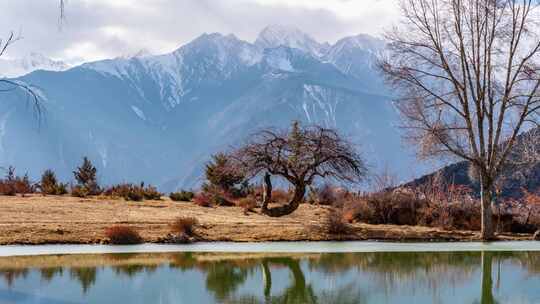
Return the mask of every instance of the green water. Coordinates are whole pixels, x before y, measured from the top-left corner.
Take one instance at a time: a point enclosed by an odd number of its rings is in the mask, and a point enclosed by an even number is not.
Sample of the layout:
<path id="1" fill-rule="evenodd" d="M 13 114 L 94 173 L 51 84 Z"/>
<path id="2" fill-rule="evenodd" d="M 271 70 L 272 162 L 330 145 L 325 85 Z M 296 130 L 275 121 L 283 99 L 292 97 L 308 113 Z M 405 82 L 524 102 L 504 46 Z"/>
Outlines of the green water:
<path id="1" fill-rule="evenodd" d="M 56 255 L 5 257 L 0 258 L 0 303 L 416 303 L 540 303 L 540 252 L 480 252 L 400 252 L 326 253 L 236 253 L 232 252 L 214 253 L 147 253 Z"/>

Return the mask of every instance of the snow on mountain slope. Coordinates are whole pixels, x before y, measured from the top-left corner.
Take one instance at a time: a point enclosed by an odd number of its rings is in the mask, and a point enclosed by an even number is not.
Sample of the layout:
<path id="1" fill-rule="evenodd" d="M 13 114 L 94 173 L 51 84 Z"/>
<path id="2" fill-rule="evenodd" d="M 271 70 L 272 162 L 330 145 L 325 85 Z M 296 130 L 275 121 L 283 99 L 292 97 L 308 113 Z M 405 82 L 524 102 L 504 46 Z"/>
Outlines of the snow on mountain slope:
<path id="1" fill-rule="evenodd" d="M 328 45 L 326 44 L 321 44 L 305 33 L 296 28 L 278 25 L 272 25 L 263 29 L 257 38 L 254 44 L 264 49 L 269 48 L 274 48 L 282 46 L 299 49 L 319 57 L 324 54 Z"/>
<path id="2" fill-rule="evenodd" d="M 393 126 L 397 119 L 386 90 L 372 67 L 375 55 L 384 44 L 367 36 L 348 37 L 332 46 L 319 43 L 300 31 L 276 26 L 264 29 L 255 43 L 244 42 L 233 35 L 205 34 L 169 54 L 157 55 L 129 56 L 89 63 L 58 73 L 37 71 L 17 79 L 38 86 L 44 91 L 47 110 L 46 123 L 43 127 L 33 128 L 36 124 L 22 101 L 22 94 L 7 94 L 4 103 L 0 103 L 0 113 L 12 113 L 2 118 L 1 143 L 7 152 L 0 154 L 0 166 L 14 165 L 36 177 L 43 169 L 53 167 L 62 179 L 69 179 L 72 170 L 83 156 L 89 156 L 98 166 L 102 183 L 143 181 L 159 185 L 163 191 L 199 185 L 202 170 L 210 154 L 241 142 L 245 136 L 259 128 L 268 126 L 285 127 L 293 120 L 335 127 L 360 145 L 373 169 L 383 164 L 395 168 L 402 177 L 412 171 L 410 166 L 417 166 L 401 147 L 397 131 Z"/>
<path id="3" fill-rule="evenodd" d="M 21 76 L 37 70 L 60 71 L 67 70 L 71 66 L 61 61 L 56 61 L 46 57 L 44 55 L 37 53 L 31 53 L 24 57 L 16 59 L 0 59 L 0 77 L 9 77 L 11 78 Z"/>

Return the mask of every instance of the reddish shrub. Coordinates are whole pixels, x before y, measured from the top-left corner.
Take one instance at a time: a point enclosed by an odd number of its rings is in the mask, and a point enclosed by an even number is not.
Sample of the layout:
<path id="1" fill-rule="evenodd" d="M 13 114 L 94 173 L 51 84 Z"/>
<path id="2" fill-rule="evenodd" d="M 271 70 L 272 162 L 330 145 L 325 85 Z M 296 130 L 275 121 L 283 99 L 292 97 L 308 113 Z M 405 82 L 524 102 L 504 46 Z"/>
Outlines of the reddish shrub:
<path id="1" fill-rule="evenodd" d="M 202 207 L 211 207 L 212 203 L 211 202 L 211 197 L 206 193 L 198 193 L 194 196 L 193 201 L 194 203 Z"/>
<path id="2" fill-rule="evenodd" d="M 173 233 L 180 234 L 184 234 L 188 236 L 192 236 L 194 232 L 194 228 L 198 225 L 198 221 L 196 218 L 190 217 L 180 217 L 175 220 L 171 225 L 171 230 Z"/>
<path id="3" fill-rule="evenodd" d="M 526 205 L 533 206 L 540 206 L 540 192 L 535 193 L 527 191 L 528 190 L 523 189 L 523 200 Z"/>
<path id="4" fill-rule="evenodd" d="M 15 187 L 10 183 L 8 183 L 2 180 L 0 180 L 0 194 L 8 196 L 12 196 L 16 195 Z"/>
<path id="5" fill-rule="evenodd" d="M 117 225 L 108 228 L 105 230 L 105 234 L 112 244 L 124 245 L 129 244 L 138 244 L 142 242 L 142 238 L 136 230 L 130 227 L 126 226 L 121 226 Z"/>
<path id="6" fill-rule="evenodd" d="M 5 195 L 12 195 L 21 194 L 23 195 L 33 193 L 35 192 L 35 186 L 31 182 L 27 174 L 21 177 L 15 175 L 15 167 L 9 167 L 6 175 L 4 179 L 0 179 L 0 194 Z"/>

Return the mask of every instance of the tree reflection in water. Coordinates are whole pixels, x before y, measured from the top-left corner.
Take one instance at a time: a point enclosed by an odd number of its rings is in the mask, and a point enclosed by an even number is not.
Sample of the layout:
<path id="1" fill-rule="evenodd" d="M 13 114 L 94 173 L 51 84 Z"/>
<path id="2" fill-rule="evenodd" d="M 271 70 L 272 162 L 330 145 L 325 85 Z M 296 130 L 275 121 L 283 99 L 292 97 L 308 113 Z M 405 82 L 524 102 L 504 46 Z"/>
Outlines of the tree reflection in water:
<path id="1" fill-rule="evenodd" d="M 90 288 L 91 287 L 95 284 L 97 275 L 97 268 L 95 267 L 85 267 L 83 268 L 72 268 L 70 269 L 70 273 L 71 277 L 79 281 L 81 285 L 83 293 L 87 293 Z"/>
<path id="2" fill-rule="evenodd" d="M 398 289 L 410 292 L 431 290 L 434 302 L 441 298 L 439 292 L 450 288 L 457 290 L 469 284 L 473 278 L 480 278 L 481 285 L 475 303 L 488 304 L 497 304 L 493 291 L 501 286 L 501 263 L 506 263 L 530 274 L 540 274 L 540 253 L 528 252 L 471 252 L 449 253 L 410 253 L 339 253 L 298 255 L 276 254 L 271 256 L 242 254 L 228 255 L 207 253 L 104 255 L 93 255 L 80 258 L 86 262 L 83 266 L 60 266 L 64 264 L 82 265 L 79 261 L 61 257 L 50 257 L 51 263 L 46 263 L 48 257 L 41 257 L 35 267 L 27 257 L 24 262 L 15 259 L 1 265 L 28 265 L 27 267 L 0 267 L 0 275 L 9 289 L 19 280 L 25 280 L 34 269 L 39 271 L 40 278 L 45 284 L 68 274 L 71 279 L 79 283 L 85 295 L 100 278 L 97 273 L 105 269 L 112 270 L 113 280 L 132 280 L 146 273 L 149 280 L 163 271 L 171 271 L 188 276 L 185 271 L 194 271 L 204 275 L 204 280 L 195 283 L 201 285 L 218 303 L 365 303 L 375 294 L 382 294 L 388 297 L 395 296 Z M 273 286 L 277 269 L 287 269 L 291 282 L 283 288 Z M 306 278 L 305 272 L 315 273 L 338 282 L 337 286 L 324 286 Z M 240 288 L 251 285 L 247 282 L 258 284 L 259 288 Z M 182 288 L 172 285 L 166 288 Z M 494 264 L 497 270 L 493 276 Z"/>

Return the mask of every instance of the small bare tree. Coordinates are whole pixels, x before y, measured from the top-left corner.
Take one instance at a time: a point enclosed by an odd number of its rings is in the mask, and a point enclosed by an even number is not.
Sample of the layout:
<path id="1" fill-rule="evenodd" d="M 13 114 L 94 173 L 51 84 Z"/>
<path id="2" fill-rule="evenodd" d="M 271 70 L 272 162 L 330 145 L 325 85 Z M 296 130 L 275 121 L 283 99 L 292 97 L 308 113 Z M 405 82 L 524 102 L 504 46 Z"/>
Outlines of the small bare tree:
<path id="1" fill-rule="evenodd" d="M 36 113 L 41 114 L 41 107 L 38 96 L 32 87 L 26 83 L 14 80 L 6 79 L 0 79 L 0 84 L 3 84 L 0 88 L 0 92 L 6 92 L 13 91 L 19 89 L 26 93 L 28 97 L 32 100 Z M 6 39 L 0 39 L 0 57 L 2 57 L 10 46 L 17 41 L 21 39 L 21 35 L 15 35 L 14 31 L 10 33 Z"/>
<path id="2" fill-rule="evenodd" d="M 478 175 L 481 188 L 482 214 L 482 238 L 486 240 L 494 237 L 491 205 L 493 188 L 497 179 L 507 164 L 512 150 L 520 133 L 532 126 L 538 126 L 540 110 L 540 68 L 539 61 L 540 47 L 539 28 L 535 9 L 538 4 L 532 0 L 400 0 L 403 19 L 402 24 L 386 34 L 389 41 L 388 53 L 381 58 L 380 67 L 387 79 L 398 91 L 397 105 L 404 119 L 406 137 L 418 144 L 421 157 L 454 156 L 469 161 Z"/>
<path id="3" fill-rule="evenodd" d="M 232 153 L 232 157 L 238 161 L 239 165 L 251 178 L 264 175 L 265 193 L 262 208 L 263 213 L 273 217 L 277 217 L 289 214 L 295 211 L 305 196 L 306 188 L 314 182 L 316 178 L 329 178 L 349 182 L 359 182 L 365 177 L 367 170 L 363 161 L 350 143 L 341 137 L 335 130 L 324 128 L 319 126 L 301 127 L 298 122 L 294 122 L 291 128 L 287 130 L 278 130 L 266 129 L 254 134 L 246 144 Z M 279 176 L 285 179 L 294 186 L 294 194 L 292 200 L 286 205 L 270 208 L 268 207 L 272 194 L 272 187 L 271 176 Z"/>

